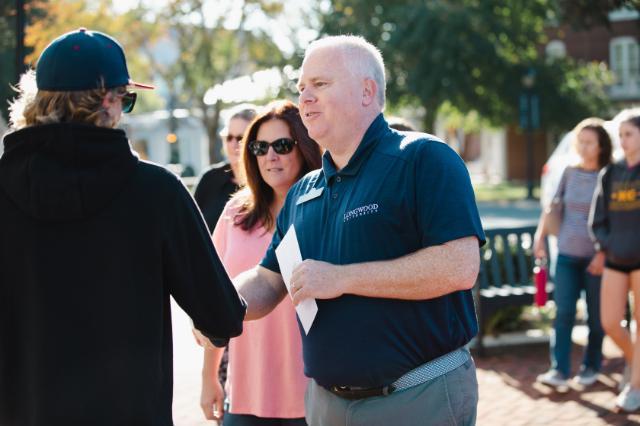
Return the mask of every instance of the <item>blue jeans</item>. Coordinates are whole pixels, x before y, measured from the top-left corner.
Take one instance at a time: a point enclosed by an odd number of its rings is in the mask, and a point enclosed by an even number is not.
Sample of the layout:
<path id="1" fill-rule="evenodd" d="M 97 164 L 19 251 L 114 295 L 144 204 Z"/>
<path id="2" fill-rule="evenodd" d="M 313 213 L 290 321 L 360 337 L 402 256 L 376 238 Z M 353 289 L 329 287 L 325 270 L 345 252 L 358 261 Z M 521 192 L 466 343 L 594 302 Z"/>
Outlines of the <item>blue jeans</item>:
<path id="1" fill-rule="evenodd" d="M 555 335 L 551 337 L 551 365 L 567 378 L 571 375 L 572 330 L 575 322 L 576 304 L 582 290 L 586 293 L 587 312 L 588 316 L 587 324 L 589 329 L 588 340 L 582 363 L 583 367 L 592 369 L 596 372 L 600 370 L 602 358 L 602 345 L 604 334 L 600 321 L 600 277 L 592 275 L 586 271 L 591 259 L 589 258 L 580 258 L 559 254 L 557 260 L 555 279 L 554 297 L 557 308 L 556 317 L 554 324 Z"/>

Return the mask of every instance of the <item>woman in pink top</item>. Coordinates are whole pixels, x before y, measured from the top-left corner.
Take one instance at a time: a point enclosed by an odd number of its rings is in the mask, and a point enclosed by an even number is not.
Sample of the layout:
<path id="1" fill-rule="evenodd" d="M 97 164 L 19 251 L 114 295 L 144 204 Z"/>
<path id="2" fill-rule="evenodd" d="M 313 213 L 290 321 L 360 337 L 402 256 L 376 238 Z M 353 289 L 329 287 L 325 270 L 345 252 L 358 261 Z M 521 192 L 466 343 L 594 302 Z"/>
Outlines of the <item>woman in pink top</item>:
<path id="1" fill-rule="evenodd" d="M 311 139 L 302 123 L 297 106 L 288 101 L 279 101 L 270 104 L 250 125 L 242 142 L 242 161 L 246 187 L 235 194 L 227 204 L 213 232 L 214 244 L 231 279 L 258 264 L 271 241 L 276 217 L 282 206 L 289 188 L 303 175 L 321 166 L 321 152 L 319 146 Z M 262 319 L 245 323 L 243 335 L 230 341 L 228 375 L 226 386 L 228 401 L 223 420 L 223 426 L 268 425 L 305 425 L 304 398 L 307 380 L 303 373 L 301 339 L 294 308 L 290 299 L 286 297 L 274 311 Z M 208 344 L 205 348 L 201 405 L 207 419 L 218 419 L 225 393 L 218 379 L 218 369 L 223 351 Z"/>

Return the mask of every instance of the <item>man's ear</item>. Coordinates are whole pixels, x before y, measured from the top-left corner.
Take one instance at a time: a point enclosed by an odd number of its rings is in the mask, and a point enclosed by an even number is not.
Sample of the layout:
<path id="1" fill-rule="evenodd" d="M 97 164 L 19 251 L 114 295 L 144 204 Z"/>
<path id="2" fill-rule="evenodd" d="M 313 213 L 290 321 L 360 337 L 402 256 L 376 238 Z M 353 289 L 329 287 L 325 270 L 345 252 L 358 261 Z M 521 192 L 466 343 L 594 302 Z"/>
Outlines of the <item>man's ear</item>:
<path id="1" fill-rule="evenodd" d="M 365 78 L 364 83 L 362 95 L 362 106 L 368 106 L 375 102 L 378 89 L 377 83 L 373 79 Z"/>

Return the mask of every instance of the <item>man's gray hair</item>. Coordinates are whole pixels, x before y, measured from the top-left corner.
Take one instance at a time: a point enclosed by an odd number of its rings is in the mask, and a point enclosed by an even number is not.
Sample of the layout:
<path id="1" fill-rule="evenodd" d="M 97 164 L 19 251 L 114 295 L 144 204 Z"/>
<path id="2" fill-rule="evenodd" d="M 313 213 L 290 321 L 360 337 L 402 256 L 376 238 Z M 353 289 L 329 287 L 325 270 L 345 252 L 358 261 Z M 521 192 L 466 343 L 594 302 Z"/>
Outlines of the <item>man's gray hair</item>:
<path id="1" fill-rule="evenodd" d="M 373 45 L 360 36 L 350 35 L 341 35 L 337 36 L 330 36 L 319 39 L 310 43 L 306 50 L 306 57 L 314 50 L 322 48 L 339 48 L 348 60 L 344 63 L 354 74 L 374 80 L 377 85 L 377 89 L 376 99 L 382 109 L 384 110 L 386 85 L 384 62 L 381 54 L 377 47 Z"/>
<path id="2" fill-rule="evenodd" d="M 224 126 L 220 133 L 223 137 L 228 134 L 228 130 L 229 124 L 233 119 L 240 119 L 251 123 L 258 113 L 259 108 L 256 105 L 248 103 L 244 103 L 238 105 L 223 113 L 224 122 Z"/>
<path id="3" fill-rule="evenodd" d="M 258 107 L 255 105 L 247 103 L 243 103 L 234 107 L 230 112 L 228 121 L 238 118 L 250 122 L 254 119 L 258 112 Z"/>

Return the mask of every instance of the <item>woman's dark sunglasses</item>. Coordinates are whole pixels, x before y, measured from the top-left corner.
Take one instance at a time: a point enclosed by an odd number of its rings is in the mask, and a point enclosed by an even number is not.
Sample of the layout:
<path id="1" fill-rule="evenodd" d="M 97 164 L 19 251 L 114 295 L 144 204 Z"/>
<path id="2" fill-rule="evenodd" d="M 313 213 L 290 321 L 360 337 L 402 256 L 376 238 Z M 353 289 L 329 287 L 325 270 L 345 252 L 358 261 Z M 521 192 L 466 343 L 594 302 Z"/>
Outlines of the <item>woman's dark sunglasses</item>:
<path id="1" fill-rule="evenodd" d="M 272 142 L 260 141 L 252 141 L 248 143 L 248 148 L 251 153 L 256 156 L 261 156 L 266 155 L 268 151 L 270 146 L 271 146 L 276 153 L 281 155 L 288 154 L 293 151 L 294 146 L 297 142 L 290 138 L 280 138 Z"/>
<path id="2" fill-rule="evenodd" d="M 134 92 L 127 92 L 121 95 L 122 109 L 123 113 L 130 113 L 133 109 L 137 98 L 137 94 Z"/>

